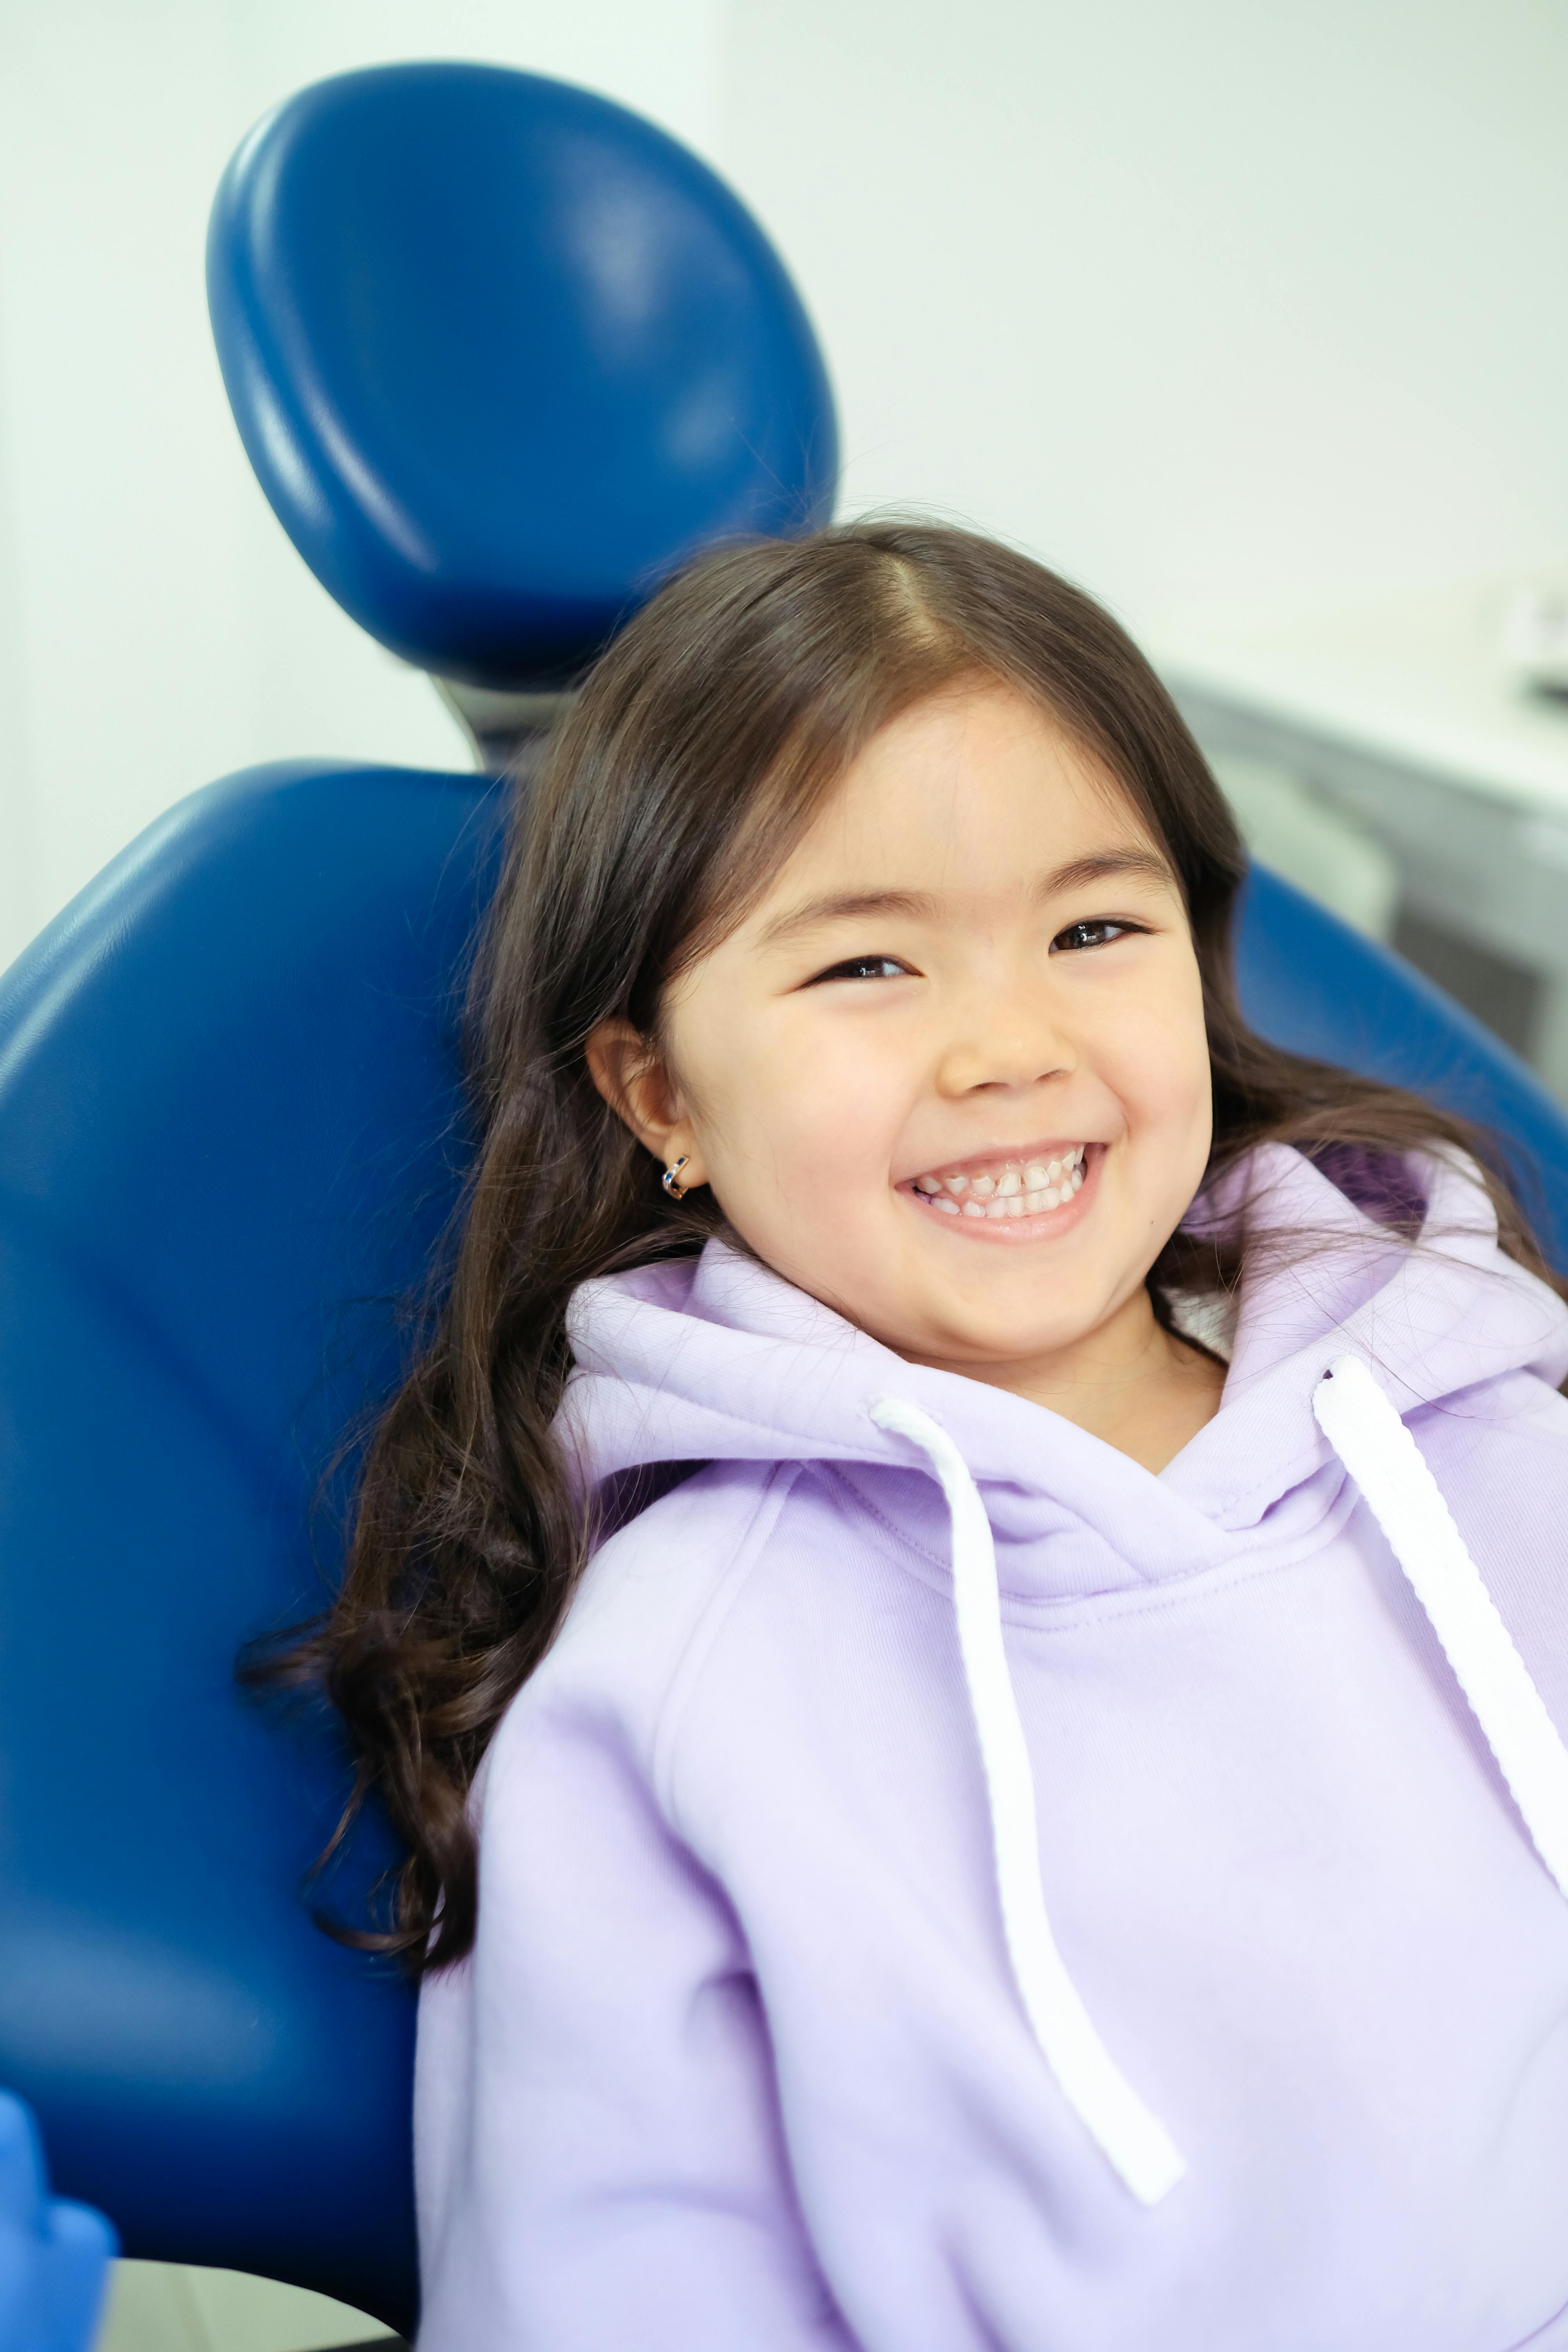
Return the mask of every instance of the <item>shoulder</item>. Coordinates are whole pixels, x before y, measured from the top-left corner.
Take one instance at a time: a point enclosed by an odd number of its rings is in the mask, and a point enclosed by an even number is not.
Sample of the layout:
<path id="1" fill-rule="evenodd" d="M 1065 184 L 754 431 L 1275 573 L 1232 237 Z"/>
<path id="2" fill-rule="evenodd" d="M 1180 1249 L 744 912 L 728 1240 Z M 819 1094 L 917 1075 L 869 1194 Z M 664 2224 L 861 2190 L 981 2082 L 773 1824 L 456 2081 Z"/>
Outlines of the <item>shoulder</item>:
<path id="1" fill-rule="evenodd" d="M 541 1745 L 584 1734 L 611 1738 L 648 1771 L 668 1698 L 694 1649 L 701 1649 L 768 1544 L 799 1467 L 791 1462 L 711 1464 L 664 1496 L 609 1538 L 592 1557 L 550 1651 L 512 1700 L 492 1739 L 476 1791 L 482 1801 L 499 1778 L 510 1778 Z"/>
<path id="2" fill-rule="evenodd" d="M 1547 1490 L 1568 1479 L 1568 1399 L 1533 1370 L 1521 1368 L 1482 1381 L 1419 1407 L 1410 1416 L 1410 1424 L 1436 1468 L 1441 1456 L 1441 1475 L 1473 1478 L 1500 1500 L 1504 1494 L 1527 1511 Z"/>
<path id="3" fill-rule="evenodd" d="M 1568 1495 L 1568 1400 L 1535 1373 L 1521 1368 L 1421 1406 L 1408 1415 L 1409 1424 L 1460 1523 L 1479 1520 L 1495 1537 L 1509 1529 L 1519 1537 L 1535 1522 L 1562 1528 Z"/>

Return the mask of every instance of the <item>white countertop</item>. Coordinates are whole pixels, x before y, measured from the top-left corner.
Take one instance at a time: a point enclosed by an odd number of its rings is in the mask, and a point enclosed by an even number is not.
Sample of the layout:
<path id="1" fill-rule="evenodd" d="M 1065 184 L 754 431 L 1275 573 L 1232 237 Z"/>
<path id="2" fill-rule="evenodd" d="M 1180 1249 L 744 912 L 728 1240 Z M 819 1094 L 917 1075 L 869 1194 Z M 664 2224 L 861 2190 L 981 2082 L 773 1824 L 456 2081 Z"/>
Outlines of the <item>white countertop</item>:
<path id="1" fill-rule="evenodd" d="M 1166 680 L 1241 705 L 1259 715 L 1381 755 L 1477 793 L 1568 816 L 1568 702 L 1533 694 L 1510 678 L 1500 648 L 1502 614 L 1511 594 L 1522 587 L 1568 583 L 1567 561 L 1523 573 L 1422 590 L 1302 620 L 1256 625 L 1183 626 L 1154 634 L 1147 648 Z"/>

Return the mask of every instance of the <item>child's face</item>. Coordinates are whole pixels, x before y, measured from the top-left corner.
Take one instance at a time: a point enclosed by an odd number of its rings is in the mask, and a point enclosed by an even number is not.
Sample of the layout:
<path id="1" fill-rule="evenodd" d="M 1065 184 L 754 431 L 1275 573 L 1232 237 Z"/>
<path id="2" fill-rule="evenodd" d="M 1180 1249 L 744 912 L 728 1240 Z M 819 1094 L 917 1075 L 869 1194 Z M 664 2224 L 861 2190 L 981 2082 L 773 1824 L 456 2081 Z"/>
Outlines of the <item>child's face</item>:
<path id="1" fill-rule="evenodd" d="M 918 705 L 875 738 L 743 925 L 678 980 L 666 1004 L 668 1071 L 641 1092 L 646 1106 L 664 1088 L 654 1145 L 711 1186 L 731 1225 L 776 1270 L 906 1357 L 996 1378 L 1148 1311 L 1142 1278 L 1203 1179 L 1211 1135 L 1210 1079 L 1198 969 L 1179 888 L 1110 778 L 1035 708 L 1002 688 L 977 688 Z"/>

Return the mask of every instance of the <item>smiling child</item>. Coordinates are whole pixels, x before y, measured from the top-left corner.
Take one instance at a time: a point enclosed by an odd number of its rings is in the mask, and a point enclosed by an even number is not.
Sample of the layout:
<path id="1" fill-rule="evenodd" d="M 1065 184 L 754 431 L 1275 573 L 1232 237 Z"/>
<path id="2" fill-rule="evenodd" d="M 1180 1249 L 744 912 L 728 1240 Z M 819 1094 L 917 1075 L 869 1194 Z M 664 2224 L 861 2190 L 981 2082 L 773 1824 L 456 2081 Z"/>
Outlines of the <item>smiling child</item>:
<path id="1" fill-rule="evenodd" d="M 409 1849 L 390 1947 L 423 1973 L 416 2115 L 426 2352 L 1486 2352 L 1568 2344 L 1568 1315 L 1481 1139 L 1416 1099 L 1274 1050 L 1245 1027 L 1228 961 L 1242 854 L 1223 802 L 1158 679 L 1092 602 L 1018 554 L 962 532 L 884 522 L 710 555 L 668 585 L 600 660 L 516 814 L 511 852 L 475 982 L 481 1147 L 447 1307 L 369 1454 L 348 1583 L 310 1656 L 345 1711 Z"/>

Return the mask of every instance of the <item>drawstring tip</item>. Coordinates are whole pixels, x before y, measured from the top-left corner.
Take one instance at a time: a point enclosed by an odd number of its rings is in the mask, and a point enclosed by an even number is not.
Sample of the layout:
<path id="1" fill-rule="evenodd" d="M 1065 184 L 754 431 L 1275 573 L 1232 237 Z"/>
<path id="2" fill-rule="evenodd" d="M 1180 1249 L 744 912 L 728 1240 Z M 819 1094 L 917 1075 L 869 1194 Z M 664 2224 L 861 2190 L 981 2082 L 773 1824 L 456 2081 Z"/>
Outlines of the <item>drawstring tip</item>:
<path id="1" fill-rule="evenodd" d="M 1133 2158 L 1124 2153 L 1112 2162 L 1131 2194 L 1148 2210 L 1161 2203 L 1186 2175 L 1187 2164 L 1162 2127 L 1155 2124 L 1150 2144 Z"/>

